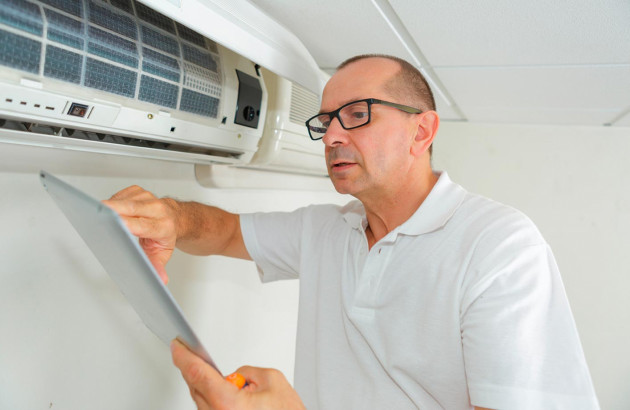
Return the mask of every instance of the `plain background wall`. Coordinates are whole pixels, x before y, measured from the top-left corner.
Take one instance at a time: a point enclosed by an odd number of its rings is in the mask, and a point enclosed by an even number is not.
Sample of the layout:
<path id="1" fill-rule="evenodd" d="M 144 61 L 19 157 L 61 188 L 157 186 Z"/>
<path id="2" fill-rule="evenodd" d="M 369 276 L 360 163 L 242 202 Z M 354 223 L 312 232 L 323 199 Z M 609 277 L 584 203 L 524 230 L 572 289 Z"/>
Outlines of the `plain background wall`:
<path id="1" fill-rule="evenodd" d="M 326 190 L 236 189 L 206 189 L 197 184 L 190 165 L 0 144 L 0 335 L 0 409 L 170 409 L 194 408 L 184 383 L 170 361 L 168 349 L 146 329 L 40 185 L 36 173 L 41 168 L 49 170 L 97 197 L 104 198 L 128 184 L 138 183 L 159 194 L 210 202 L 236 212 L 288 209 L 315 202 L 345 202 L 349 199 Z M 555 251 L 602 409 L 619 410 L 630 408 L 630 364 L 626 351 L 630 334 L 630 304 L 626 295 L 630 284 L 630 228 L 630 191 L 628 187 L 630 136 L 629 129 L 498 125 L 443 123 L 435 145 L 434 164 L 467 188 L 523 210 L 534 220 Z M 225 373 L 245 363 L 277 367 L 292 379 L 298 283 L 290 281 L 261 286 L 253 263 L 218 257 L 193 257 L 177 252 L 168 267 L 172 280 L 168 285 L 202 340 Z M 271 178 L 270 173 L 241 173 L 255 185 Z M 322 185 L 306 177 L 304 187 Z"/>
<path id="2" fill-rule="evenodd" d="M 602 410 L 625 410 L 630 408 L 630 362 L 628 351 L 630 336 L 630 182 L 630 129 L 607 127 L 574 127 L 443 123 L 438 133 L 434 148 L 434 169 L 447 169 L 452 179 L 471 191 L 479 193 L 522 210 L 535 222 L 552 248 L 560 269 Z"/>

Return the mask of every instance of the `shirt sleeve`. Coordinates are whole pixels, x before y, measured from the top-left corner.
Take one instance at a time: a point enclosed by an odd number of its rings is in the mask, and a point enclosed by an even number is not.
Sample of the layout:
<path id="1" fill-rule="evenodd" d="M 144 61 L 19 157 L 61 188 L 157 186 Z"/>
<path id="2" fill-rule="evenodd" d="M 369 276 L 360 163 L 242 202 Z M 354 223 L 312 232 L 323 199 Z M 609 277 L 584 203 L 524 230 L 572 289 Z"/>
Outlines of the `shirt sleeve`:
<path id="1" fill-rule="evenodd" d="M 577 331 L 556 263 L 549 247 L 542 239 L 532 241 L 539 233 L 527 228 L 503 238 L 496 237 L 481 250 L 482 258 L 473 262 L 470 267 L 474 282 L 466 291 L 462 305 L 461 327 L 464 358 L 471 402 L 475 406 L 504 409 L 599 409 Z"/>
<path id="2" fill-rule="evenodd" d="M 304 208 L 291 212 L 279 212 L 244 214 L 240 215 L 240 221 L 244 242 L 249 254 L 256 263 L 260 277 L 263 282 L 285 279 L 297 278 L 299 273 L 303 218 Z"/>

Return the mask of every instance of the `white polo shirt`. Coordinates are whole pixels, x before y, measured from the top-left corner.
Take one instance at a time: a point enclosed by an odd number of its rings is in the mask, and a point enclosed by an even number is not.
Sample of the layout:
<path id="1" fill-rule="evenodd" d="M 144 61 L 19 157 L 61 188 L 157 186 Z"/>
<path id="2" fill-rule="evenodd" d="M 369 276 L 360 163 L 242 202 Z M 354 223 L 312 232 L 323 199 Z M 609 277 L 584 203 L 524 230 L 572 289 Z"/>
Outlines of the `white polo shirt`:
<path id="1" fill-rule="evenodd" d="M 241 215 L 241 227 L 247 249 L 258 266 L 263 281 L 300 277 L 300 295 L 295 376 L 295 387 L 308 408 L 347 409 L 468 409 L 473 405 L 498 409 L 597 409 L 598 404 L 563 285 L 551 251 L 533 223 L 520 212 L 464 190 L 443 172 L 433 190 L 413 216 L 369 249 L 365 233 L 367 222 L 362 204 L 356 200 L 345 206 L 315 205 L 292 212 Z"/>

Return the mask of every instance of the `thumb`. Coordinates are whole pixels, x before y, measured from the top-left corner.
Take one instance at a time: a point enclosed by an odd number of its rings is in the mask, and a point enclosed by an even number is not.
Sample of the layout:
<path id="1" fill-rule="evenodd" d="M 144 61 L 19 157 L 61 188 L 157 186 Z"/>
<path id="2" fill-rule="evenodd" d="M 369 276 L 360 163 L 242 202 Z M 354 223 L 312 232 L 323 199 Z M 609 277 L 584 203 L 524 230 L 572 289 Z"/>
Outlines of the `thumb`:
<path id="1" fill-rule="evenodd" d="M 172 248 L 162 246 L 158 241 L 146 238 L 140 238 L 139 243 L 158 274 L 165 285 L 168 284 L 169 279 L 165 267 L 173 252 Z"/>
<path id="2" fill-rule="evenodd" d="M 153 266 L 158 274 L 164 285 L 167 285 L 169 281 L 169 278 L 166 272 L 165 266 L 161 264 L 152 260 L 151 261 Z"/>
<path id="3" fill-rule="evenodd" d="M 180 370 L 183 377 L 190 388 L 194 399 L 197 405 L 201 407 L 199 400 L 207 406 L 212 407 L 212 403 L 229 402 L 231 398 L 225 396 L 234 394 L 239 389 L 225 380 L 218 372 L 202 359 L 193 353 L 182 343 L 175 339 L 171 343 L 171 350 L 174 365 Z"/>

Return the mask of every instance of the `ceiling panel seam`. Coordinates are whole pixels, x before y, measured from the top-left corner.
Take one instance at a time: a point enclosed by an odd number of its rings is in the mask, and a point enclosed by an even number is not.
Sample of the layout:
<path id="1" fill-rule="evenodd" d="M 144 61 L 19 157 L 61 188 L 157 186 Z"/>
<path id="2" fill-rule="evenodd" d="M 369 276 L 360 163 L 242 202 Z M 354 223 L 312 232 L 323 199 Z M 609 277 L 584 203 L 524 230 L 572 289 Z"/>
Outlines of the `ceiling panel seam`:
<path id="1" fill-rule="evenodd" d="M 456 114 L 465 119 L 466 117 L 449 94 L 445 87 L 438 78 L 437 74 L 433 70 L 415 41 L 391 5 L 388 0 L 372 0 L 373 4 L 410 55 L 427 80 Z"/>
<path id="2" fill-rule="evenodd" d="M 620 121 L 625 117 L 630 114 L 630 107 L 628 107 L 617 115 L 610 121 L 604 124 L 606 126 L 614 125 L 616 123 Z"/>
<path id="3" fill-rule="evenodd" d="M 630 64 L 620 63 L 603 63 L 599 64 L 591 63 L 586 64 L 516 64 L 512 65 L 508 64 L 504 65 L 437 65 L 432 67 L 435 69 L 452 69 L 456 70 L 461 69 L 518 69 L 543 68 L 561 68 L 565 69 L 580 68 L 630 68 Z"/>

